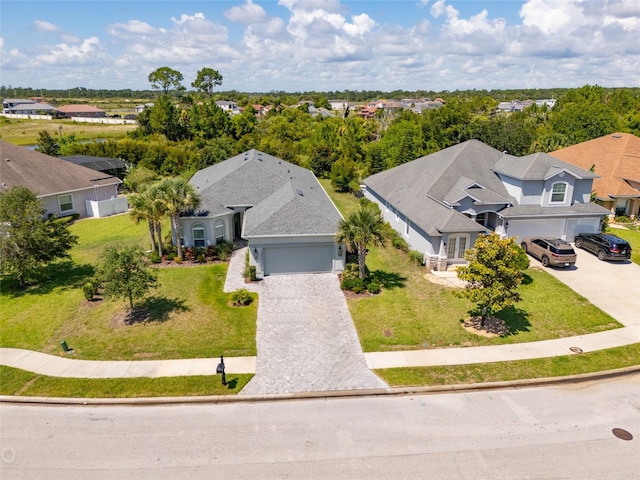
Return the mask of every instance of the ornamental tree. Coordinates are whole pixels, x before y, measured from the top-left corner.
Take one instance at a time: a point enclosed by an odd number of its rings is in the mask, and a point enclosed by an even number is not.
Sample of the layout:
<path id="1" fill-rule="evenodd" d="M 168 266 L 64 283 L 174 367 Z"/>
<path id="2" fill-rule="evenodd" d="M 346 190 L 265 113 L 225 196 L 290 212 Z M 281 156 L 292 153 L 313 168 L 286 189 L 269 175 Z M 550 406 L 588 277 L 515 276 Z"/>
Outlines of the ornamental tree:
<path id="1" fill-rule="evenodd" d="M 69 251 L 77 242 L 77 238 L 69 230 L 67 221 L 53 217 L 45 220 L 45 210 L 41 200 L 25 186 L 15 186 L 0 194 L 0 274 L 13 276 L 21 286 L 38 279 L 40 269 L 60 258 L 69 258 Z"/>
<path id="2" fill-rule="evenodd" d="M 142 298 L 148 294 L 149 290 L 157 285 L 157 274 L 149 265 L 148 261 L 144 256 L 144 250 L 138 246 L 108 246 L 101 254 L 96 276 L 98 280 L 104 289 L 104 296 L 107 298 L 128 300 L 130 309 L 134 308 L 134 300 Z"/>
<path id="3" fill-rule="evenodd" d="M 458 269 L 458 278 L 467 282 L 465 289 L 458 292 L 460 296 L 467 298 L 476 303 L 482 318 L 482 326 L 487 318 L 513 305 L 521 300 L 520 294 L 516 291 L 523 279 L 522 269 L 528 266 L 521 254 L 521 248 L 510 238 L 501 238 L 498 234 L 493 233 L 486 235 L 479 235 L 473 248 L 464 253 L 468 264 Z"/>

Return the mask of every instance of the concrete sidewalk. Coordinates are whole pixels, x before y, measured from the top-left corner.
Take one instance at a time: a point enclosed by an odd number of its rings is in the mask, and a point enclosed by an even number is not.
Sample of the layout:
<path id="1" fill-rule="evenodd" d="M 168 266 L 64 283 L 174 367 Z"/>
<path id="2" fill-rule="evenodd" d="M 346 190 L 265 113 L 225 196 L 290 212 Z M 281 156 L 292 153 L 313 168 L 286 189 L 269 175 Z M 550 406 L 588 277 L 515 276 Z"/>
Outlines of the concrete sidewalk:
<path id="1" fill-rule="evenodd" d="M 364 354 L 368 368 L 375 369 L 406 367 L 472 364 L 520 360 L 578 354 L 570 349 L 577 346 L 584 353 L 632 344 L 640 342 L 640 325 L 636 325 L 598 333 L 536 342 L 491 346 L 385 352 L 372 352 Z M 153 378 L 194 375 L 214 375 L 219 359 L 194 359 L 127 361 L 102 361 L 80 360 L 14 348 L 0 348 L 0 364 L 48 376 L 74 378 L 122 378 L 149 377 Z M 256 357 L 229 357 L 225 359 L 226 374 L 256 373 Z"/>

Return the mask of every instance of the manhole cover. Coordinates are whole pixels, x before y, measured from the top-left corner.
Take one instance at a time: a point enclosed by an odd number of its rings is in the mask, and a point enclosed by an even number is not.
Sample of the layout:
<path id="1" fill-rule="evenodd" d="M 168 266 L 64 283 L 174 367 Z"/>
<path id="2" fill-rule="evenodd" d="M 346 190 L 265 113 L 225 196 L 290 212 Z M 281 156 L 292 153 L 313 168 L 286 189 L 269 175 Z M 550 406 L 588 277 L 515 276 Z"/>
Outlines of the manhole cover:
<path id="1" fill-rule="evenodd" d="M 392 331 L 387 329 L 386 328 L 383 332 L 386 338 L 387 337 L 392 337 L 393 335 Z"/>
<path id="2" fill-rule="evenodd" d="M 583 353 L 583 351 L 582 349 L 578 347 L 572 346 L 571 348 L 570 346 L 570 351 L 572 351 L 574 353 L 579 354 Z"/>
<path id="3" fill-rule="evenodd" d="M 633 435 L 629 432 L 623 429 L 619 428 L 614 428 L 613 427 L 612 432 L 616 437 L 621 439 L 624 440 L 629 441 L 633 439 Z"/>

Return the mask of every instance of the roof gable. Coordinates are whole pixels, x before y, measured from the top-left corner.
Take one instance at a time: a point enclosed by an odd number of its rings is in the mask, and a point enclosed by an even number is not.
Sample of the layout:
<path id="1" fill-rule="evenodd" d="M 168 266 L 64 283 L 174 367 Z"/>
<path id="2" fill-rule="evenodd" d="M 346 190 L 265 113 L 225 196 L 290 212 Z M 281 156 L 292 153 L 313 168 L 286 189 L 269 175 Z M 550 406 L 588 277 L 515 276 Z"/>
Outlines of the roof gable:
<path id="1" fill-rule="evenodd" d="M 40 197 L 61 193 L 93 188 L 97 186 L 112 185 L 122 183 L 117 177 L 109 175 L 47 155 L 22 147 L 11 144 L 0 140 L 1 169 L 0 167 L 1 191 L 20 185 L 28 188 L 35 194 Z"/>
<path id="2" fill-rule="evenodd" d="M 535 153 L 521 157 L 517 157 L 509 155 L 505 155 L 496 162 L 494 169 L 495 172 L 501 175 L 505 175 L 515 179 L 524 181 L 541 180 L 546 180 L 564 171 L 579 179 L 592 179 L 598 177 L 594 173 L 561 160 L 545 153 Z"/>

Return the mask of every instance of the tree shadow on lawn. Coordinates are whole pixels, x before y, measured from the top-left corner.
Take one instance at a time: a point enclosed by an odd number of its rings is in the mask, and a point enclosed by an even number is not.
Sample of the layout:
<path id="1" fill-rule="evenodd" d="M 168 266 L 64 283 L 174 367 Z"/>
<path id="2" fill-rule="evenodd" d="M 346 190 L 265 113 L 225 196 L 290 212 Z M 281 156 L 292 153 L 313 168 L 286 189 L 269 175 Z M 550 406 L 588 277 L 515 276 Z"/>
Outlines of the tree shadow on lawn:
<path id="1" fill-rule="evenodd" d="M 54 289 L 61 288 L 65 289 L 80 288 L 87 279 L 94 275 L 95 271 L 94 265 L 86 264 L 79 265 L 70 260 L 66 260 L 51 264 L 40 270 L 38 283 L 33 283 L 25 287 L 20 287 L 14 279 L 6 277 L 2 279 L 2 294 L 14 297 L 20 297 L 24 295 L 45 295 L 51 293 Z"/>
<path id="2" fill-rule="evenodd" d="M 376 270 L 369 273 L 370 280 L 378 282 L 383 288 L 388 289 L 397 288 L 401 288 L 405 287 L 407 278 L 395 272 L 388 272 L 381 270 Z"/>
<path id="3" fill-rule="evenodd" d="M 522 309 L 511 306 L 501 311 L 497 316 L 505 321 L 509 328 L 508 336 L 515 335 L 521 332 L 526 332 L 530 331 L 529 313 Z"/>
<path id="4" fill-rule="evenodd" d="M 184 312 L 189 310 L 184 299 L 171 299 L 164 296 L 152 296 L 145 299 L 136 305 L 133 310 L 128 313 L 125 322 L 128 325 L 153 322 L 160 323 L 167 321 L 171 312 Z"/>
<path id="5" fill-rule="evenodd" d="M 533 283 L 533 279 L 530 276 L 523 272 L 523 276 L 522 285 L 529 285 Z"/>

